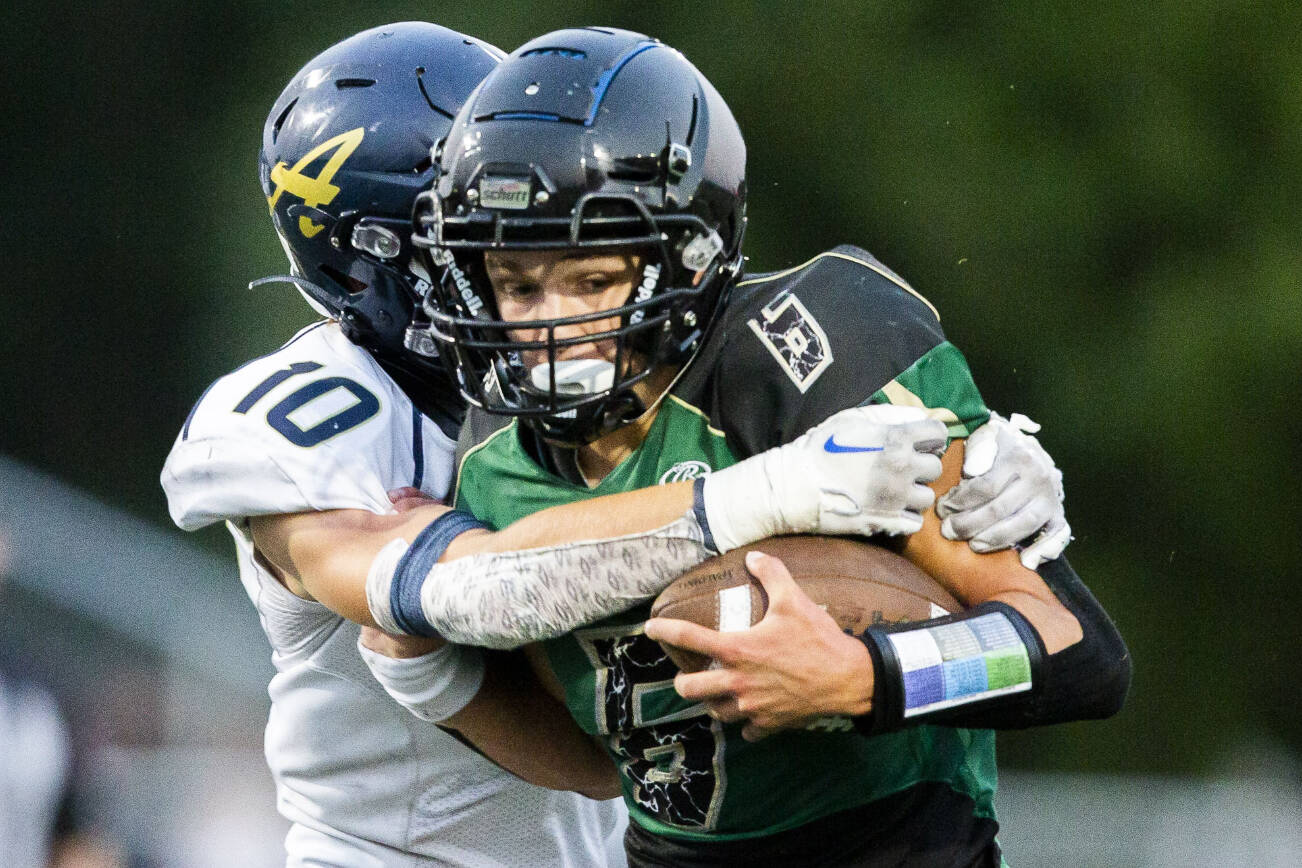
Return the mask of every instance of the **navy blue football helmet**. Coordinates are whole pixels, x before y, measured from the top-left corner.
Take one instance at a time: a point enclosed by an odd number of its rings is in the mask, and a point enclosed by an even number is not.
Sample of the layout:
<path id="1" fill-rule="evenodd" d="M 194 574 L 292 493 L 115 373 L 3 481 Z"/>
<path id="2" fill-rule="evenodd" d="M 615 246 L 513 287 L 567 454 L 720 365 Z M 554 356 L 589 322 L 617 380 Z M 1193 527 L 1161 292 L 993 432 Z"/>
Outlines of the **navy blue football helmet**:
<path id="1" fill-rule="evenodd" d="M 426 328 L 411 329 L 424 288 L 411 270 L 410 222 L 414 197 L 435 180 L 430 148 L 447 134 L 456 111 L 504 54 L 491 45 L 433 24 L 406 22 L 377 27 L 352 36 L 321 53 L 299 71 L 277 99 L 265 123 L 258 172 L 277 233 L 291 262 L 292 275 L 276 279 L 294 282 L 317 311 L 339 321 L 345 334 L 375 357 L 423 409 L 458 414 L 459 403 L 443 366 L 433 359 Z M 407 348 L 408 331 L 415 333 L 415 350 Z"/>
<path id="2" fill-rule="evenodd" d="M 495 69 L 462 109 L 439 153 L 438 185 L 416 200 L 414 243 L 433 283 L 426 309 L 444 358 L 455 363 L 459 389 L 468 401 L 491 412 L 521 417 L 553 442 L 574 445 L 590 442 L 638 417 L 646 408 L 631 389 L 664 365 L 685 363 L 701 342 L 742 263 L 741 244 L 745 223 L 745 145 L 731 111 L 712 85 L 678 51 L 642 34 L 604 28 L 561 30 L 526 42 Z M 642 257 L 643 271 L 624 306 L 583 316 L 509 323 L 500 319 L 484 265 L 486 250 L 632 251 Z M 566 383 L 556 351 L 588 342 L 614 342 L 614 371 L 583 384 Z M 556 329 L 618 316 L 619 327 L 578 338 L 557 335 Z M 545 350 L 548 361 L 529 370 L 521 359 Z M 513 340 L 510 330 L 544 336 L 538 340 Z"/>

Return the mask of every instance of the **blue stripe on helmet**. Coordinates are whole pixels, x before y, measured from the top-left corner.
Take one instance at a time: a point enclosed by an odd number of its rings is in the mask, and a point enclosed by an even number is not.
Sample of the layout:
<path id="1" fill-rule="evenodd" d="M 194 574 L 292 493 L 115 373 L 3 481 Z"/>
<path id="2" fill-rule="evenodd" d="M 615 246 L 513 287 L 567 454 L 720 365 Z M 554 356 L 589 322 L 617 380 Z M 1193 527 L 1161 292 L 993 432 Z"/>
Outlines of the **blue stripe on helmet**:
<path id="1" fill-rule="evenodd" d="M 659 42 L 644 42 L 637 46 L 621 58 L 608 70 L 601 75 L 593 89 L 594 99 L 584 126 L 590 127 L 593 123 L 606 92 L 615 76 L 631 60 L 642 52 L 661 45 Z"/>

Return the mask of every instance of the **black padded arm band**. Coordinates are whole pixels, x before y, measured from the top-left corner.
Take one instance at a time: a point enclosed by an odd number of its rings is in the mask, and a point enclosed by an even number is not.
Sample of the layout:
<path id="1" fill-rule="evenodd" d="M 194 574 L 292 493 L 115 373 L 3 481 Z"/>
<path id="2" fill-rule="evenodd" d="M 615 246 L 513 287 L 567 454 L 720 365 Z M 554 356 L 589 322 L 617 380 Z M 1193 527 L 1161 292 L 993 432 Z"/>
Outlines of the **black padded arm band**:
<path id="1" fill-rule="evenodd" d="M 979 710 L 1021 701 L 1040 687 L 1044 650 L 1038 635 L 1020 612 L 1003 602 L 989 601 L 962 612 L 924 621 L 870 628 L 861 638 L 873 661 L 875 677 L 872 713 L 856 720 L 856 728 L 870 734 L 891 731 L 911 725 L 937 722 L 954 714 L 967 715 Z"/>
<path id="2" fill-rule="evenodd" d="M 960 615 L 881 630 L 871 630 L 861 638 L 872 657 L 876 679 L 874 689 L 874 712 L 854 720 L 857 730 L 869 734 L 891 731 L 911 725 L 925 723 L 971 728 L 1016 729 L 1078 720 L 1106 718 L 1116 713 L 1123 705 L 1131 677 L 1131 660 L 1125 644 L 1109 617 L 1065 560 L 1061 558 L 1042 565 L 1038 572 L 1059 600 L 1079 622 L 1083 635 L 1080 641 L 1052 655 L 1044 655 L 1041 639 L 1026 619 L 1010 607 L 1000 603 L 985 603 Z M 1003 613 L 1027 645 L 1032 680 L 1030 688 L 1011 691 L 993 697 L 951 704 L 933 703 L 930 710 L 909 714 L 903 703 L 910 675 L 901 665 L 890 635 L 965 620 L 998 611 Z"/>

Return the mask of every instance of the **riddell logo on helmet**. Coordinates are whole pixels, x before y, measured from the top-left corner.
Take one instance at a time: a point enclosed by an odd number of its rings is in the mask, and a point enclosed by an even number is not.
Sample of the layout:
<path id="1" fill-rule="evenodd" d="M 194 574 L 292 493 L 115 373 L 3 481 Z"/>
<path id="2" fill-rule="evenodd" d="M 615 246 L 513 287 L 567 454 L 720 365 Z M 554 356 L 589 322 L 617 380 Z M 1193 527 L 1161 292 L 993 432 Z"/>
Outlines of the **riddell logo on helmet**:
<path id="1" fill-rule="evenodd" d="M 633 300 L 634 303 L 641 303 L 650 299 L 660 279 L 661 267 L 657 264 L 647 264 L 644 268 L 642 281 L 637 290 Z M 631 314 L 629 320 L 630 324 L 640 323 L 645 317 L 645 311 L 639 310 Z"/>
<path id="2" fill-rule="evenodd" d="M 434 263 L 444 267 L 447 275 L 452 279 L 471 316 L 476 316 L 483 307 L 483 302 L 475 292 L 465 274 L 458 266 L 453 255 L 448 251 L 436 248 L 433 252 L 431 258 Z"/>

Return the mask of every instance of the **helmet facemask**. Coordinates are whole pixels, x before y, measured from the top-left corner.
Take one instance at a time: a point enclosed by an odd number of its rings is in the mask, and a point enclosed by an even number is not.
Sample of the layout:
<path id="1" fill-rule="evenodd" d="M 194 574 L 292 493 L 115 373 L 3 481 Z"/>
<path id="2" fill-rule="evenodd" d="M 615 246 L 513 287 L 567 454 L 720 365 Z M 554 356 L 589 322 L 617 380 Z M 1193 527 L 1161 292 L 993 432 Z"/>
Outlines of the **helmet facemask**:
<path id="1" fill-rule="evenodd" d="M 455 362 L 463 396 L 490 412 L 521 417 L 554 443 L 576 446 L 595 440 L 639 418 L 669 384 L 659 381 L 652 401 L 639 385 L 684 363 L 702 337 L 700 308 L 717 300 L 722 275 L 734 273 L 737 264 L 725 261 L 717 233 L 693 214 L 654 215 L 636 195 L 584 194 L 568 217 L 517 218 L 498 213 L 444 217 L 444 203 L 431 192 L 417 200 L 416 255 L 437 278 L 425 303 L 432 338 L 446 358 Z M 487 251 L 555 251 L 634 253 L 640 259 L 633 284 L 622 304 L 571 316 L 525 320 L 504 320 L 483 258 Z M 584 331 L 595 323 L 607 324 L 597 331 Z"/>

